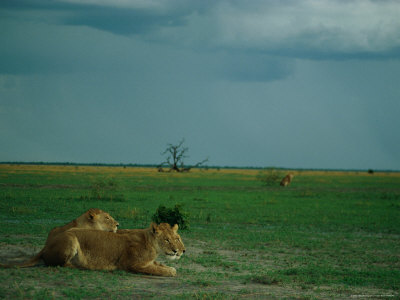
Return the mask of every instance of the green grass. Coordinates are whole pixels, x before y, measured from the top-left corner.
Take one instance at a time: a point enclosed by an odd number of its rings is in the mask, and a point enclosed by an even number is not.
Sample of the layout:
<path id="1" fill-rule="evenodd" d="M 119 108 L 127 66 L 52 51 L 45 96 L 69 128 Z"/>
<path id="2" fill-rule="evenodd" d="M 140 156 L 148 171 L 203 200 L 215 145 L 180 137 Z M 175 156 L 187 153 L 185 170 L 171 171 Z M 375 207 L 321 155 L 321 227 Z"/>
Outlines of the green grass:
<path id="1" fill-rule="evenodd" d="M 290 187 L 268 186 L 259 180 L 257 171 L 204 170 L 181 174 L 158 173 L 134 168 L 35 167 L 2 165 L 0 171 L 0 263 L 5 260 L 8 245 L 21 247 L 35 253 L 44 243 L 50 229 L 68 222 L 91 207 L 97 207 L 107 211 L 121 224 L 121 228 L 143 228 L 150 224 L 152 216 L 160 204 L 171 208 L 178 203 L 189 216 L 190 228 L 180 232 L 187 249 L 181 261 L 167 263 L 177 268 L 178 278 L 157 278 L 123 272 L 103 272 L 46 267 L 19 269 L 0 269 L 0 297 L 21 299 L 86 298 L 112 298 L 121 299 L 135 297 L 165 299 L 227 299 L 238 298 L 305 299 L 342 299 L 357 295 L 368 297 L 399 296 L 400 278 L 400 177 L 398 173 L 368 175 L 363 173 L 345 172 L 297 172 Z"/>

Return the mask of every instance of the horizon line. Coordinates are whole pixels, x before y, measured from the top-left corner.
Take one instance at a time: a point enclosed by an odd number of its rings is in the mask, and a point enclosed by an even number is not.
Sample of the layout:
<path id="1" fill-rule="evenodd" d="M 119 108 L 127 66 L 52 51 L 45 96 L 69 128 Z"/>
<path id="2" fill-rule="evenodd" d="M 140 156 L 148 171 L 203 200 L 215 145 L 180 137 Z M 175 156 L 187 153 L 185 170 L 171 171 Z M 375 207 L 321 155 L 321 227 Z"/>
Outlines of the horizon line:
<path id="1" fill-rule="evenodd" d="M 258 166 L 224 166 L 212 165 L 196 166 L 187 165 L 188 167 L 200 169 L 253 169 L 258 170 L 268 169 L 291 170 L 319 171 L 337 171 L 360 172 L 400 172 L 400 170 L 388 169 L 374 169 L 370 168 L 364 169 L 354 169 L 316 168 L 293 168 L 287 167 L 265 166 L 264 167 Z M 100 166 L 123 167 L 142 167 L 155 168 L 159 166 L 159 164 L 133 163 L 100 163 L 66 162 L 47 162 L 39 161 L 41 162 L 29 161 L 0 161 L 0 165 L 6 165 L 4 164 L 15 165 L 53 165 L 76 166 Z"/>

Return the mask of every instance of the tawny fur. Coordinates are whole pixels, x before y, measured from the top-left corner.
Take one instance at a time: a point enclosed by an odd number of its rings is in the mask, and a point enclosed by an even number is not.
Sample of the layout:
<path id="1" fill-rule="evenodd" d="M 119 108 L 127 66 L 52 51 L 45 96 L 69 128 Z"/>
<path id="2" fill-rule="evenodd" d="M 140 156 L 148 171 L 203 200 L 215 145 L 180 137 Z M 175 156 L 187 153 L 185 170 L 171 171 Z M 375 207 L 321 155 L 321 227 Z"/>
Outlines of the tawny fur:
<path id="1" fill-rule="evenodd" d="M 291 182 L 294 176 L 294 175 L 290 173 L 284 177 L 280 183 L 281 186 L 288 186 Z"/>
<path id="2" fill-rule="evenodd" d="M 176 276 L 176 269 L 172 267 L 167 266 L 155 261 L 159 254 L 164 254 L 170 259 L 179 259 L 185 251 L 184 245 L 177 231 L 178 225 L 171 227 L 169 224 L 163 223 L 159 225 L 152 223 L 150 227 L 146 229 L 122 230 L 118 233 L 104 232 L 95 230 L 77 229 L 71 229 L 57 235 L 42 256 L 46 264 L 52 266 L 61 266 L 95 270 L 113 270 L 118 269 L 136 273 L 142 273 L 163 276 Z"/>
<path id="3" fill-rule="evenodd" d="M 119 223 L 112 218 L 108 213 L 96 208 L 90 209 L 80 216 L 67 224 L 63 226 L 53 228 L 49 233 L 44 247 L 42 250 L 28 261 L 19 264 L 11 265 L 6 265 L 0 264 L 0 267 L 31 267 L 39 264 L 43 256 L 45 250 L 49 251 L 49 246 L 58 234 L 62 233 L 68 230 L 73 228 L 86 229 L 93 229 L 97 230 L 106 231 L 116 232 L 119 225 Z"/>

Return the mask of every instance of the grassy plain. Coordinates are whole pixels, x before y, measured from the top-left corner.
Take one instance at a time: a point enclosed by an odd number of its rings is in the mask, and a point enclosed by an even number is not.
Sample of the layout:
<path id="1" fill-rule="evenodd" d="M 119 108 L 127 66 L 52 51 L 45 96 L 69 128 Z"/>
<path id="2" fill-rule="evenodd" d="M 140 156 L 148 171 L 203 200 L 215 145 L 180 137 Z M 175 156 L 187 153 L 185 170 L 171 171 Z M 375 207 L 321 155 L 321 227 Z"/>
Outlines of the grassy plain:
<path id="1" fill-rule="evenodd" d="M 190 229 L 180 232 L 187 250 L 180 262 L 167 263 L 177 268 L 177 278 L 162 278 L 118 271 L 114 272 L 91 271 L 49 267 L 0 269 L 0 298 L 33 299 L 127 298 L 222 299 L 328 299 L 399 298 L 400 289 L 400 173 L 387 173 L 296 171 L 292 184 L 287 188 L 263 185 L 257 178 L 258 170 L 215 169 L 197 170 L 183 174 L 161 173 L 149 168 L 27 165 L 0 165 L 0 262 L 21 261 L 40 250 L 51 228 L 67 223 L 91 207 L 97 207 L 107 211 L 119 221 L 122 228 L 144 228 L 150 224 L 152 215 L 160 204 L 170 207 L 180 203 L 190 216 Z"/>

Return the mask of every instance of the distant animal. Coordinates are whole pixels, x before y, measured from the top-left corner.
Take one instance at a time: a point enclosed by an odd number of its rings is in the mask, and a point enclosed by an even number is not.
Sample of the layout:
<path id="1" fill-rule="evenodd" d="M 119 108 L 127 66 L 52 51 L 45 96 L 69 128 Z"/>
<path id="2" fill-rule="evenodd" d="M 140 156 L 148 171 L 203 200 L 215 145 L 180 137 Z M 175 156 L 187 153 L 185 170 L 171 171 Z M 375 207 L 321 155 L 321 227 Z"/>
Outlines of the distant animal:
<path id="1" fill-rule="evenodd" d="M 177 231 L 179 226 L 176 224 L 172 227 L 166 223 L 162 223 L 159 225 L 152 223 L 149 228 L 143 229 L 131 229 L 121 230 L 117 233 L 83 229 L 71 229 L 57 235 L 49 245 L 48 250 L 43 253 L 43 258 L 46 264 L 52 266 L 60 266 L 96 270 L 113 270 L 118 269 L 136 273 L 142 273 L 163 276 L 176 276 L 176 269 L 172 267 L 167 266 L 155 261 L 159 254 L 165 254 L 167 258 L 172 260 L 179 259 L 185 251 L 184 245 Z"/>
<path id="2" fill-rule="evenodd" d="M 280 183 L 281 186 L 288 186 L 291 182 L 294 176 L 294 175 L 290 173 L 288 174 L 284 177 Z"/>
<path id="3" fill-rule="evenodd" d="M 93 229 L 103 231 L 107 231 L 116 232 L 119 225 L 119 223 L 111 217 L 108 213 L 96 208 L 92 208 L 87 211 L 77 218 L 73 220 L 67 224 L 63 226 L 53 228 L 49 233 L 44 247 L 40 252 L 28 261 L 19 264 L 11 265 L 6 265 L 0 264 L 0 267 L 11 267 L 15 266 L 20 267 L 31 267 L 37 265 L 43 257 L 43 255 L 46 251 L 50 251 L 49 247 L 55 246 L 54 245 L 53 241 L 57 235 L 66 231 L 73 228 L 86 229 Z"/>

